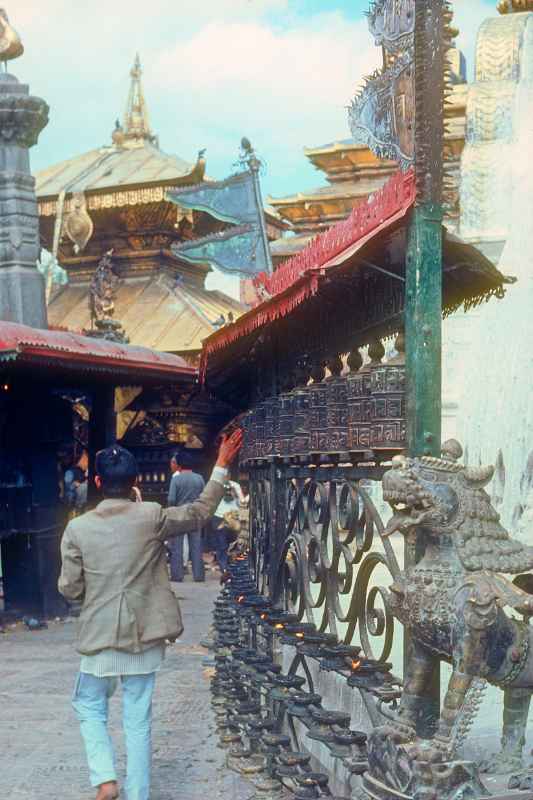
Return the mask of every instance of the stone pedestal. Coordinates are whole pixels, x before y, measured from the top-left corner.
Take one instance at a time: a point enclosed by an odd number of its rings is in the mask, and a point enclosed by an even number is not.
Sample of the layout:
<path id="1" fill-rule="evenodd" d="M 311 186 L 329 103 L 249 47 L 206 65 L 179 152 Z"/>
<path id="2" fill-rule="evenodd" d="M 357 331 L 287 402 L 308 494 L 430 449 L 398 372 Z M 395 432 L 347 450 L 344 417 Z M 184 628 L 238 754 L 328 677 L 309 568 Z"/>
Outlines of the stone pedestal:
<path id="1" fill-rule="evenodd" d="M 36 266 L 40 251 L 38 214 L 34 179 L 30 173 L 29 148 L 36 143 L 40 132 L 48 122 L 48 106 L 43 100 L 29 95 L 29 86 L 20 83 L 13 75 L 2 73 L 0 77 L 0 319 L 21 323 L 40 328 L 47 328 L 44 280 Z"/>

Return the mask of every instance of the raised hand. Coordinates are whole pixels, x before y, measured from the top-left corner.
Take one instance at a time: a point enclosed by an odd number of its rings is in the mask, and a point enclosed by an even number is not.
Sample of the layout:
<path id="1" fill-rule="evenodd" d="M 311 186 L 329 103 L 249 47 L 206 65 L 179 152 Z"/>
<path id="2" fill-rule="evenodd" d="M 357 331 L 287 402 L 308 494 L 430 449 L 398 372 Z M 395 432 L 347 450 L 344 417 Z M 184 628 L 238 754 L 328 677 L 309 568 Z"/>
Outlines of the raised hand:
<path id="1" fill-rule="evenodd" d="M 237 429 L 229 436 L 224 437 L 220 445 L 216 465 L 225 468 L 229 467 L 238 455 L 242 445 L 243 434 L 241 429 Z"/>

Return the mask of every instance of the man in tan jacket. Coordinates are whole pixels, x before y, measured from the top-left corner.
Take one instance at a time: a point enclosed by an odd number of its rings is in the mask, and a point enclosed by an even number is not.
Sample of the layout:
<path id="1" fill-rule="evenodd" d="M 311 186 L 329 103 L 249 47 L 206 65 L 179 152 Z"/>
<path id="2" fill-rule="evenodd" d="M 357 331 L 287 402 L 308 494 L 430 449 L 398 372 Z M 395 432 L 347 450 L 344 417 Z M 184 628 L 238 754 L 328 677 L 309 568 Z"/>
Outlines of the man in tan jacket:
<path id="1" fill-rule="evenodd" d="M 176 639 L 183 630 L 178 601 L 171 589 L 166 565 L 165 540 L 196 528 L 210 519 L 222 498 L 228 469 L 241 447 L 242 433 L 238 431 L 222 441 L 211 479 L 198 499 L 183 506 L 164 509 L 157 503 L 132 502 L 131 497 L 137 474 L 137 465 L 132 453 L 116 445 L 97 454 L 95 483 L 104 496 L 96 508 L 71 521 L 64 532 L 61 548 L 62 569 L 57 588 L 67 600 L 81 602 L 78 645 L 82 658 L 73 698 L 73 705 L 79 719 L 88 761 L 91 783 L 97 790 L 96 800 L 114 800 L 118 795 L 113 749 L 107 729 L 108 700 L 120 678 L 123 697 L 123 721 L 127 753 L 126 800 L 149 800 L 151 757 L 151 705 L 156 673 L 164 659 L 165 641 Z"/>

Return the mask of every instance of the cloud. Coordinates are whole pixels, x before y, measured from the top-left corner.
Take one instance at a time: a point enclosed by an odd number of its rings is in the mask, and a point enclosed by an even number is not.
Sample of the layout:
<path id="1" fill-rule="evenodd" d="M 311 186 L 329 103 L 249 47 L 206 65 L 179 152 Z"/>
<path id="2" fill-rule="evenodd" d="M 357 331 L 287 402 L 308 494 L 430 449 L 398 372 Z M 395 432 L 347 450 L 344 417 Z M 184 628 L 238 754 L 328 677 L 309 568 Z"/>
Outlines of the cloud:
<path id="1" fill-rule="evenodd" d="M 266 161 L 265 191 L 277 195 L 308 189 L 325 182 L 304 157 L 302 148 L 349 136 L 346 109 L 362 76 L 379 63 L 380 51 L 373 44 L 363 15 L 354 19 L 329 0 L 311 4 L 325 11 L 304 14 L 302 5 L 290 0 L 152 0 L 148 7 L 145 0 L 94 0 L 89 4 L 68 0 L 48 0 L 44 14 L 41 1 L 19 0 L 11 13 L 12 21 L 23 37 L 27 53 L 15 64 L 17 76 L 31 84 L 32 91 L 46 99 L 51 107 L 51 120 L 31 154 L 34 170 L 107 143 L 115 118 L 123 113 L 128 87 L 128 73 L 136 51 L 141 53 L 144 70 L 144 84 L 153 127 L 164 149 L 192 161 L 200 147 L 208 147 L 208 172 L 217 178 L 228 174 L 236 157 L 240 137 L 246 134 Z M 484 18 L 494 13 L 493 0 L 458 0 L 454 5 L 457 23 L 462 31 L 459 43 L 471 57 L 477 28 Z"/>
<path id="2" fill-rule="evenodd" d="M 176 128 L 183 128 L 184 119 L 193 130 L 202 131 L 209 140 L 208 149 L 209 158 L 236 153 L 240 135 L 246 134 L 268 161 L 271 171 L 286 173 L 305 162 L 302 147 L 349 136 L 345 106 L 350 102 L 362 75 L 372 70 L 379 60 L 379 50 L 373 46 L 364 21 L 351 22 L 338 13 L 320 15 L 307 22 L 285 28 L 274 28 L 261 21 L 217 22 L 205 26 L 185 43 L 179 43 L 161 54 L 151 71 L 152 88 L 158 96 L 167 98 L 166 123 L 172 115 L 176 118 Z M 311 182 L 318 183 L 318 177 L 310 170 Z"/>
<path id="3" fill-rule="evenodd" d="M 72 22 L 86 21 L 90 26 L 93 20 L 103 28 L 111 27 L 108 22 L 120 17 L 126 30 L 140 23 L 143 27 L 150 26 L 153 19 L 171 25 L 173 20 L 186 28 L 191 20 L 197 25 L 216 18 L 222 19 L 259 16 L 266 13 L 281 12 L 288 8 L 289 0 L 204 0 L 200 3 L 194 0 L 155 0 L 148 7 L 145 0 L 115 0 L 112 4 L 102 0 L 92 0 L 91 4 L 74 3 L 70 0 L 48 0 L 45 15 L 41 0 L 19 0 L 11 16 L 11 21 L 16 27 L 46 24 L 46 18 L 53 14 L 56 24 L 60 29 Z"/>
<path id="4" fill-rule="evenodd" d="M 131 3 L 117 0 L 104 15 L 104 0 L 94 0 L 89 11 L 66 10 L 64 0 L 50 0 L 52 13 L 41 21 L 29 14 L 25 26 L 27 54 L 17 64 L 19 77 L 29 81 L 34 92 L 46 98 L 51 107 L 51 120 L 32 156 L 35 169 L 108 142 L 115 116 L 122 116 L 128 88 L 128 73 L 136 49 L 141 53 L 144 70 L 143 79 L 152 122 L 164 149 L 192 161 L 200 147 L 208 147 L 208 171 L 219 178 L 231 171 L 241 135 L 248 135 L 267 163 L 266 190 L 280 195 L 302 187 L 307 188 L 322 181 L 302 154 L 302 147 L 349 136 L 345 106 L 349 103 L 362 74 L 372 69 L 379 59 L 379 49 L 373 46 L 364 17 L 354 22 L 339 12 L 318 14 L 305 18 L 282 14 L 288 0 L 228 0 L 199 4 L 199 14 L 192 14 L 193 0 L 180 0 L 180 13 L 164 14 L 171 3 L 167 0 L 153 0 L 149 13 L 137 16 Z M 26 10 L 35 0 L 21 0 Z M 61 22 L 51 25 L 50 16 Z M 48 42 L 44 54 L 41 41 Z"/>

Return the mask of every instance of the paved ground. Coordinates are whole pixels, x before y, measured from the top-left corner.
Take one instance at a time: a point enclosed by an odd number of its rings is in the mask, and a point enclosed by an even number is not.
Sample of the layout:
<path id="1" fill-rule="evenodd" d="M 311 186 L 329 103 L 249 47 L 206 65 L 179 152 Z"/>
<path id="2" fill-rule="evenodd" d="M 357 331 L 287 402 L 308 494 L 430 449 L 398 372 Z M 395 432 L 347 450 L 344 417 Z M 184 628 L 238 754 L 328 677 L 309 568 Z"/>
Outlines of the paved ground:
<path id="1" fill-rule="evenodd" d="M 51 622 L 48 630 L 29 632 L 19 626 L 0 635 L 0 797 L 12 800 L 89 800 L 95 796 L 89 784 L 80 734 L 69 702 L 79 659 L 74 649 L 75 622 Z M 254 795 L 253 787 L 223 767 L 224 751 L 217 748 L 214 721 L 210 708 L 208 671 L 200 663 L 207 652 L 198 645 L 209 625 L 213 601 L 218 591 L 218 582 L 212 579 L 204 584 L 185 583 L 174 585 L 181 599 L 186 631 L 180 641 L 169 648 L 164 666 L 158 678 L 154 702 L 154 747 L 152 800 L 223 800 L 247 800 Z M 120 725 L 120 697 L 114 697 L 111 703 L 111 730 L 117 745 L 117 762 L 121 779 L 124 773 L 125 761 Z"/>

